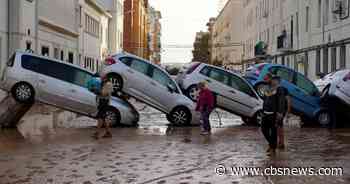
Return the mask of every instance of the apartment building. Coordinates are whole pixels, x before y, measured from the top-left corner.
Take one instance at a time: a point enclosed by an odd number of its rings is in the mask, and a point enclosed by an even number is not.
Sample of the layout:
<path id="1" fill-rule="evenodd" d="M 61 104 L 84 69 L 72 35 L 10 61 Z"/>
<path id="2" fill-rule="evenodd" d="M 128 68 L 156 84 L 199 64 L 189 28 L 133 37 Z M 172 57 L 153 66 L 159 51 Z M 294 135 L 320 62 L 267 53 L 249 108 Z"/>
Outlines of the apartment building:
<path id="1" fill-rule="evenodd" d="M 130 53 L 137 55 L 146 59 L 149 59 L 148 26 L 148 9 L 149 3 L 148 5 L 148 0 L 124 0 L 124 36 L 123 40 L 124 50 Z"/>
<path id="2" fill-rule="evenodd" d="M 228 0 L 225 6 L 217 17 L 213 26 L 212 27 L 213 31 L 212 36 L 212 45 L 211 59 L 213 63 L 221 63 L 222 66 L 228 69 L 239 70 L 241 69 L 241 65 L 243 50 L 242 38 L 244 37 L 242 26 L 242 18 L 243 11 L 242 9 L 243 5 L 241 0 Z"/>
<path id="3" fill-rule="evenodd" d="M 314 80 L 327 73 L 344 68 L 350 68 L 350 62 L 346 61 L 350 59 L 350 35 L 349 0 L 243 0 L 243 11 L 244 53 L 244 69 L 252 64 L 259 62 L 270 62 L 282 64 L 290 67 L 306 75 L 311 79 Z M 264 55 L 257 54 L 258 43 L 265 43 Z"/>
<path id="4" fill-rule="evenodd" d="M 149 49 L 150 61 L 156 64 L 160 65 L 161 61 L 161 26 L 160 19 L 162 18 L 161 13 L 161 12 L 154 9 L 153 7 L 149 6 L 148 13 L 148 35 L 149 41 L 148 39 L 149 45 Z"/>
<path id="5" fill-rule="evenodd" d="M 123 0 L 62 0 L 58 1 L 50 0 L 41 1 L 35 0 L 5 0 L 0 2 L 0 66 L 1 72 L 8 57 L 16 50 L 24 50 L 78 65 L 82 66 L 90 70 L 95 72 L 99 70 L 101 63 L 108 55 L 122 50 L 123 28 Z"/>

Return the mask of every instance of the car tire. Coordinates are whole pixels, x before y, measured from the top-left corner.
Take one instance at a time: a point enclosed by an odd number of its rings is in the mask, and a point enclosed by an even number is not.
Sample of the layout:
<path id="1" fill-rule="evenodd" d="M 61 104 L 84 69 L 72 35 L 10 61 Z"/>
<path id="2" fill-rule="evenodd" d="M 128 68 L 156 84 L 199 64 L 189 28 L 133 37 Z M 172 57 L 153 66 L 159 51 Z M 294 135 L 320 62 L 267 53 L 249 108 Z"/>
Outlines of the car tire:
<path id="1" fill-rule="evenodd" d="M 323 90 L 321 94 L 321 98 L 328 98 L 329 97 L 330 85 L 326 86 Z"/>
<path id="2" fill-rule="evenodd" d="M 120 113 L 117 109 L 110 107 L 111 108 L 107 108 L 104 112 L 105 116 L 104 117 L 104 121 L 111 124 L 111 127 L 116 127 L 120 126 L 121 122 L 119 121 L 121 121 L 121 117 Z"/>
<path id="3" fill-rule="evenodd" d="M 112 73 L 107 75 L 107 79 L 112 82 L 113 86 L 113 91 L 112 95 L 115 96 L 120 96 L 120 94 L 123 88 L 123 81 L 122 77 L 118 74 Z"/>
<path id="4" fill-rule="evenodd" d="M 319 112 L 316 118 L 318 124 L 323 127 L 329 127 L 332 123 L 332 118 L 333 120 L 331 112 L 326 110 L 322 110 L 324 111 Z"/>
<path id="5" fill-rule="evenodd" d="M 15 85 L 14 86 L 11 91 L 13 97 L 17 102 L 26 104 L 30 104 L 34 103 L 35 92 L 33 87 L 29 84 L 25 82 L 20 82 L 22 83 L 18 83 Z"/>
<path id="6" fill-rule="evenodd" d="M 263 83 L 259 83 L 254 86 L 254 88 L 259 96 L 262 97 L 264 97 L 264 91 L 263 91 L 265 87 L 266 89 L 267 84 L 262 82 Z"/>
<path id="7" fill-rule="evenodd" d="M 245 125 L 252 126 L 261 126 L 262 122 L 263 115 L 262 111 L 258 111 L 254 116 L 253 118 L 246 117 L 242 117 L 242 121 L 243 121 Z"/>
<path id="8" fill-rule="evenodd" d="M 197 100 L 197 99 L 199 92 L 197 85 L 191 85 L 186 91 L 186 96 L 192 100 L 194 102 L 198 101 Z"/>
<path id="9" fill-rule="evenodd" d="M 168 120 L 169 118 L 170 123 L 174 124 L 172 125 L 182 126 L 186 126 L 190 125 L 192 119 L 192 115 L 189 109 L 185 107 L 175 107 L 167 117 Z"/>

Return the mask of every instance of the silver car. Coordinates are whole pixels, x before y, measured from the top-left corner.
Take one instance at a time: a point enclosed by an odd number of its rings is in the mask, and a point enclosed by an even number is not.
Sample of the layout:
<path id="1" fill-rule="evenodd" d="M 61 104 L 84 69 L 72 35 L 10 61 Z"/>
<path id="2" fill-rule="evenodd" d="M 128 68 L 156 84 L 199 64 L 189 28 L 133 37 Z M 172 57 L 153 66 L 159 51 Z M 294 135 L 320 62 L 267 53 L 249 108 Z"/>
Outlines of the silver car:
<path id="1" fill-rule="evenodd" d="M 184 92 L 191 100 L 196 101 L 198 94 L 197 84 L 202 81 L 208 81 L 208 87 L 213 91 L 216 96 L 216 103 L 217 107 L 237 115 L 241 116 L 243 121 L 250 124 L 256 123 L 260 124 L 262 119 L 262 114 L 261 112 L 263 103 L 262 99 L 258 96 L 256 92 L 248 82 L 237 74 L 234 73 L 215 66 L 197 62 L 193 62 L 187 67 L 186 71 L 181 71 L 176 80 Z"/>
<path id="2" fill-rule="evenodd" d="M 322 92 L 322 98 L 331 97 L 335 97 L 339 99 L 344 103 L 349 106 L 350 106 L 350 69 L 343 69 L 345 70 L 340 70 L 327 75 L 324 78 L 317 81 L 315 83 L 318 87 L 323 86 L 324 86 Z"/>
<path id="3" fill-rule="evenodd" d="M 131 96 L 163 112 L 167 115 L 167 118 L 171 123 L 179 125 L 198 124 L 198 120 L 197 113 L 194 111 L 195 105 L 190 99 L 183 95 L 180 89 L 176 83 L 166 71 L 160 67 L 148 61 L 134 55 L 123 52 L 106 59 L 104 68 L 100 74 L 106 76 L 111 80 L 114 85 L 114 96 L 121 92 Z"/>
<path id="4" fill-rule="evenodd" d="M 96 95 L 88 90 L 86 86 L 88 81 L 94 76 L 92 73 L 72 64 L 63 63 L 59 61 L 27 53 L 17 52 L 8 61 L 4 72 L 1 78 L 0 87 L 6 91 L 10 92 L 15 99 L 21 103 L 33 103 L 34 101 L 38 101 L 64 109 L 94 118 L 97 114 L 96 99 Z M 105 113 L 107 114 L 106 119 L 112 122 L 114 126 L 118 125 L 119 123 L 131 125 L 135 125 L 139 119 L 139 114 L 131 104 L 119 98 L 112 98 L 109 109 Z"/>

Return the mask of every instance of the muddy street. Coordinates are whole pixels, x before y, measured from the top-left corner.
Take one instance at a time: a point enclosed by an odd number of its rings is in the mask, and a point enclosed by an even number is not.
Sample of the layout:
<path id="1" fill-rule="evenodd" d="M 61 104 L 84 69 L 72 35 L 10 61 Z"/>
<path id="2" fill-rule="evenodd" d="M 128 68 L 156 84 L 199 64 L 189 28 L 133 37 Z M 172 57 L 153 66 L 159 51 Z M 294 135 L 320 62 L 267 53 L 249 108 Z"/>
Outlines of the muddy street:
<path id="1" fill-rule="evenodd" d="M 82 184 L 103 183 L 124 184 L 129 183 L 142 184 L 153 183 L 157 184 L 198 183 L 263 184 L 268 183 L 284 184 L 293 183 L 297 184 L 308 183 L 350 183 L 350 136 L 349 129 L 330 130 L 322 128 L 298 128 L 298 119 L 286 127 L 287 147 L 284 151 L 279 151 L 273 156 L 268 156 L 265 151 L 267 147 L 259 128 L 242 126 L 239 118 L 222 112 L 212 115 L 214 128 L 212 136 L 201 136 L 199 127 L 168 127 L 164 117 L 158 113 L 146 110 L 142 111 L 140 126 L 138 128 L 132 127 L 117 128 L 113 130 L 113 138 L 97 140 L 90 138 L 94 131 L 95 121 L 84 118 L 80 118 L 71 122 L 65 122 L 62 126 L 36 127 L 20 125 L 19 131 L 13 130 L 3 130 L 0 135 L 0 184 L 15 183 L 37 184 L 46 183 Z M 257 167 L 262 168 L 277 167 L 312 167 L 316 168 L 327 167 L 341 167 L 343 172 L 341 176 L 250 176 L 236 176 L 229 172 L 231 167 Z M 226 174 L 218 173 L 217 167 L 226 167 Z M 36 129 L 40 129 L 43 134 L 35 135 Z"/>

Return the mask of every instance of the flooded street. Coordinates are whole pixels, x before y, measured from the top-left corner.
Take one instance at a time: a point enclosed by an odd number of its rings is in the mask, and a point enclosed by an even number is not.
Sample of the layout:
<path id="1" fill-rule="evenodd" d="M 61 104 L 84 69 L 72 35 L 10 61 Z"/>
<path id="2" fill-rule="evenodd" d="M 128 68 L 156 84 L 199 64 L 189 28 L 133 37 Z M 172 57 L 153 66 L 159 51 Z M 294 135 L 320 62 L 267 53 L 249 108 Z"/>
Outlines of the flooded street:
<path id="1" fill-rule="evenodd" d="M 145 109 L 141 113 L 141 119 L 139 128 L 117 128 L 113 130 L 113 138 L 97 140 L 90 138 L 94 131 L 95 121 L 81 117 L 76 120 L 53 126 L 43 127 L 30 127 L 30 125 L 19 125 L 19 132 L 15 130 L 5 130 L 0 132 L 0 184 L 17 183 L 49 184 L 54 183 L 72 184 L 79 183 L 84 184 L 105 183 L 124 184 L 128 183 L 143 184 L 151 183 L 160 184 L 177 184 L 196 183 L 207 184 L 211 183 L 246 184 L 263 184 L 267 183 L 286 184 L 292 183 L 297 184 L 310 183 L 314 184 L 325 183 L 350 183 L 350 129 L 341 129 L 333 131 L 322 128 L 298 128 L 297 123 L 286 126 L 287 148 L 283 151 L 278 151 L 276 155 L 270 157 L 266 153 L 267 145 L 261 133 L 259 128 L 242 126 L 240 118 L 221 112 L 212 115 L 214 129 L 211 137 L 201 136 L 199 127 L 168 127 L 164 116 L 158 112 Z M 226 172 L 223 176 L 217 175 L 216 170 L 219 166 L 232 167 L 254 167 L 265 168 L 272 167 L 341 167 L 343 171 L 342 176 L 233 176 Z M 38 130 L 41 134 L 37 135 Z"/>

